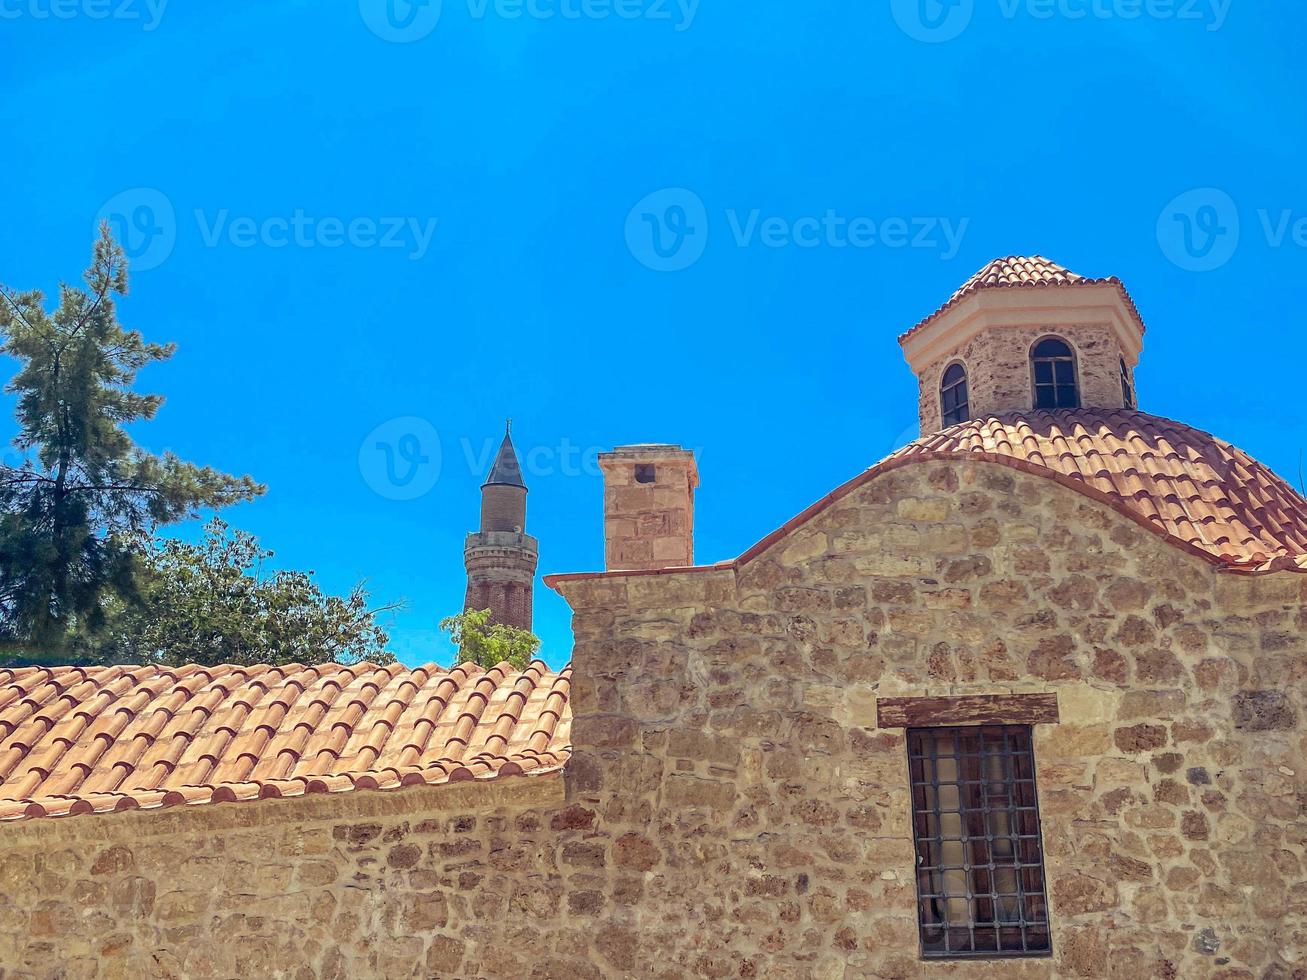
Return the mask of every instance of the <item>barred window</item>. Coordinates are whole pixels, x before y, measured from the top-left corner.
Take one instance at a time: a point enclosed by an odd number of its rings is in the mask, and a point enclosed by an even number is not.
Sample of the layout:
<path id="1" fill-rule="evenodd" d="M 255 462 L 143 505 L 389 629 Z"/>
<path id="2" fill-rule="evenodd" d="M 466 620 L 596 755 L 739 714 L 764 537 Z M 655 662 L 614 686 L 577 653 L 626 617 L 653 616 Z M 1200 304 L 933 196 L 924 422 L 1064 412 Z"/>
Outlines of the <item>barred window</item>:
<path id="1" fill-rule="evenodd" d="M 941 380 L 941 404 L 943 425 L 947 427 L 970 419 L 967 379 L 965 370 L 961 364 L 953 364 L 946 369 Z"/>
<path id="2" fill-rule="evenodd" d="M 1120 361 L 1120 370 L 1123 404 L 1126 409 L 1136 409 L 1136 398 L 1129 370 L 1123 358 Z"/>
<path id="3" fill-rule="evenodd" d="M 1051 947 L 1031 732 L 1029 725 L 909 729 L 907 733 L 917 867 L 918 913 L 922 953 L 925 958 L 962 958 L 1049 955 Z"/>
<path id="4" fill-rule="evenodd" d="M 1070 346 L 1061 338 L 1051 337 L 1040 341 L 1031 352 L 1034 382 L 1034 408 L 1041 409 L 1079 408 L 1080 404 L 1074 354 Z"/>

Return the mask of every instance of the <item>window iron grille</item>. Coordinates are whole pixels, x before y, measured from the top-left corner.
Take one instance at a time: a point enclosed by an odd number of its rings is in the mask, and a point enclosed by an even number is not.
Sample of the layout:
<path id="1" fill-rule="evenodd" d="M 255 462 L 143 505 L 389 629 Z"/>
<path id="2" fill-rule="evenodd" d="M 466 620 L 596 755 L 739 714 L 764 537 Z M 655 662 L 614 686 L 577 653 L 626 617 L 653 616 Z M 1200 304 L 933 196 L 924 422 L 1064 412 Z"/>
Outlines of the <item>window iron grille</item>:
<path id="1" fill-rule="evenodd" d="M 981 727 L 910 729 L 907 735 L 911 786 L 921 949 L 925 958 L 960 958 L 1046 956 L 1052 951 L 1030 726 L 985 726 Z"/>

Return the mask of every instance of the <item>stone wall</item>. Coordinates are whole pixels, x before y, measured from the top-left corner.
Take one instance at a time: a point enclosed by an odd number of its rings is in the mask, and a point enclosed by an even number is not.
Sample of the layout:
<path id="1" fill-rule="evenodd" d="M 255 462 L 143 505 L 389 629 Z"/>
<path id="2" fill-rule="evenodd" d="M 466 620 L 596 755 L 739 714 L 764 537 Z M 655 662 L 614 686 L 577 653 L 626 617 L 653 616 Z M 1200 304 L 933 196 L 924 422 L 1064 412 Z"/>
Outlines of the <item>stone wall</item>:
<path id="1" fill-rule="evenodd" d="M 1307 576 L 1225 577 L 1103 505 L 1054 483 L 991 464 L 942 462 L 901 468 L 872 479 L 738 570 L 566 582 L 561 586 L 577 610 L 573 797 L 593 809 L 608 836 L 645 832 L 658 848 L 635 935 L 671 976 L 898 977 L 961 975 L 970 977 L 1273 978 L 1307 976 L 1307 902 L 1303 682 L 1307 667 Z M 904 734 L 875 728 L 876 696 L 1057 692 L 1062 722 L 1034 729 L 1055 947 L 1052 959 L 953 964 L 919 960 Z"/>
<path id="2" fill-rule="evenodd" d="M 559 585 L 575 609 L 574 756 L 566 776 L 519 777 L 497 782 L 34 821 L 0 827 L 0 965 L 14 976 L 554 977 L 997 978 L 1089 977 L 1278 980 L 1307 975 L 1307 821 L 1303 817 L 1307 647 L 1307 575 L 1223 576 L 1110 509 L 1056 484 L 988 463 L 930 462 L 878 474 L 738 569 L 571 579 Z M 1034 729 L 1055 952 L 1051 958 L 960 963 L 920 961 L 903 732 L 876 728 L 877 696 L 1057 692 L 1061 722 Z"/>
<path id="3" fill-rule="evenodd" d="M 0 977 L 82 978 L 219 977 L 343 980 L 401 977 L 599 977 L 604 937 L 585 935 L 568 913 L 593 872 L 594 858 L 573 853 L 595 818 L 565 807 L 561 775 L 499 781 L 190 808 L 40 820 L 0 828 Z"/>
<path id="4" fill-rule="evenodd" d="M 922 434 L 934 433 L 943 427 L 939 388 L 944 371 L 951 363 L 961 363 L 967 371 L 969 403 L 972 419 L 1014 410 L 1030 410 L 1033 404 L 1033 380 L 1029 354 L 1034 343 L 1046 336 L 1058 336 L 1070 343 L 1075 351 L 1082 406 L 1094 408 L 1123 408 L 1124 400 L 1120 380 L 1121 348 L 1111 328 L 1105 325 L 1091 324 L 1061 325 L 1044 330 L 1025 327 L 993 327 L 982 330 L 951 353 L 934 361 L 919 373 L 919 408 Z"/>

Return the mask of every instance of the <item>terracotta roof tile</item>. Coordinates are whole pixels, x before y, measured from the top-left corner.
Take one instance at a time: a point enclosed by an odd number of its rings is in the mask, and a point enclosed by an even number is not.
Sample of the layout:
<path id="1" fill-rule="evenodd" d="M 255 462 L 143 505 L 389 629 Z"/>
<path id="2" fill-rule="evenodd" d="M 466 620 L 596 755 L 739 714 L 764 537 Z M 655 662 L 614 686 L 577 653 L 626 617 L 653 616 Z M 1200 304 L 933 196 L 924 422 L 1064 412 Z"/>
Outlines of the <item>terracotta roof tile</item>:
<path id="1" fill-rule="evenodd" d="M 891 456 L 887 463 L 922 458 L 993 456 L 1019 462 L 1022 467 L 1083 485 L 1165 535 L 1230 566 L 1259 567 L 1270 563 L 1307 568 L 1307 501 L 1273 471 L 1230 444 L 1180 423 L 1134 411 L 1082 409 L 1074 410 L 1016 412 L 962 423 L 918 440 Z"/>
<path id="2" fill-rule="evenodd" d="M 275 666 L 52 668 L 0 669 L 0 820 L 236 801 L 491 778 L 557 770 L 570 757 L 570 667 L 554 674 L 539 660 L 519 674 L 504 664 L 489 670 L 463 665 L 448 671 L 432 666 L 409 670 L 401 666 Z"/>
<path id="3" fill-rule="evenodd" d="M 956 299 L 974 290 L 992 286 L 1037 285 L 1080 282 L 1086 278 L 1039 255 L 1027 257 L 1014 255 L 993 259 L 965 282 L 950 299 Z"/>
<path id="4" fill-rule="evenodd" d="M 1044 288 L 1053 287 L 1111 285 L 1117 288 L 1143 333 L 1144 325 L 1136 306 L 1118 277 L 1090 278 L 1077 274 L 1040 255 L 1026 256 L 1009 255 L 992 260 L 973 275 L 938 309 L 898 338 L 901 343 L 963 299 L 979 291 L 994 288 Z"/>

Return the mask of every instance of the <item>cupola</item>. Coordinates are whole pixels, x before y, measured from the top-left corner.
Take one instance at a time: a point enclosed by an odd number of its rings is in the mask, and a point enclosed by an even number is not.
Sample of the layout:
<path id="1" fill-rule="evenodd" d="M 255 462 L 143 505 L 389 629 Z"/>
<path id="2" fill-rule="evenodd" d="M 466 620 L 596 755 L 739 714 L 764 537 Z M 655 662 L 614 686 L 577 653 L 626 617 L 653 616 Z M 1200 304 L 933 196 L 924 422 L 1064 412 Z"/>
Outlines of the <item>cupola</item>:
<path id="1" fill-rule="evenodd" d="M 1121 281 L 1115 277 L 1091 280 L 1038 255 L 996 258 L 965 282 L 942 307 L 899 338 L 905 357 L 920 383 L 919 412 L 922 435 L 962 422 L 1017 410 L 1095 408 L 1136 409 L 1134 371 L 1142 349 L 1143 323 Z"/>

